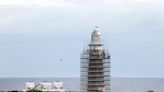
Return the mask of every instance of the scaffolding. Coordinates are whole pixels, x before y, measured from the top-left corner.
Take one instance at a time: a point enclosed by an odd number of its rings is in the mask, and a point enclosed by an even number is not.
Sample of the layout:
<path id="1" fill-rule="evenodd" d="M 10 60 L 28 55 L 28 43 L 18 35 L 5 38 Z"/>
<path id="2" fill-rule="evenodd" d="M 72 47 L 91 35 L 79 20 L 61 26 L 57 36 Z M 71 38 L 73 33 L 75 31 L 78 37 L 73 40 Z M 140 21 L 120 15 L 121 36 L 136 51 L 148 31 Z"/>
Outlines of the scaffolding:
<path id="1" fill-rule="evenodd" d="M 108 51 L 103 48 L 103 44 L 101 44 L 100 33 L 99 34 L 98 30 L 94 30 L 94 32 L 92 34 L 91 42 L 88 47 L 89 47 L 88 49 L 83 51 L 81 55 L 81 92 L 110 92 L 110 56 L 108 52 Z"/>

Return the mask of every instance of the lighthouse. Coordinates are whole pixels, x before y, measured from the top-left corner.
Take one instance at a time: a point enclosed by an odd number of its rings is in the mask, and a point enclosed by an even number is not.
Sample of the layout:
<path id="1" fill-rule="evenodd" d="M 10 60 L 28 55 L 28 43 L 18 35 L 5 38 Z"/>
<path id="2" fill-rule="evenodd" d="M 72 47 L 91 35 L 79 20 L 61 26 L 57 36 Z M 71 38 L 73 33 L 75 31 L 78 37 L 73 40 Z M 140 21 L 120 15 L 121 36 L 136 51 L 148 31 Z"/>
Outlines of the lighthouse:
<path id="1" fill-rule="evenodd" d="M 81 57 L 81 88 L 81 92 L 110 92 L 110 56 L 108 52 L 108 50 L 104 49 L 103 44 L 101 38 L 101 34 L 97 25 L 91 34 L 91 41 L 88 45 L 88 48 L 82 52 Z"/>

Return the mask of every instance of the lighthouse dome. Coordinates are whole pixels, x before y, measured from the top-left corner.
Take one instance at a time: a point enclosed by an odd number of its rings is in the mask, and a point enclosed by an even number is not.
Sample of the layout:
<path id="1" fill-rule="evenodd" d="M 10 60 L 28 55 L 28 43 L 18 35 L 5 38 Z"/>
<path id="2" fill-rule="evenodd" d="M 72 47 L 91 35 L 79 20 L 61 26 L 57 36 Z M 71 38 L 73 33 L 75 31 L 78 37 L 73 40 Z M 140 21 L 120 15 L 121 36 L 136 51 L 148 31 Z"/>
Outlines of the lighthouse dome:
<path id="1" fill-rule="evenodd" d="M 92 33 L 92 35 L 101 35 L 101 32 L 100 34 L 99 30 L 97 25 Z"/>
<path id="2" fill-rule="evenodd" d="M 99 31 L 98 27 L 96 26 L 92 33 L 91 38 L 91 43 L 94 44 L 100 44 L 101 42 L 101 33 Z"/>

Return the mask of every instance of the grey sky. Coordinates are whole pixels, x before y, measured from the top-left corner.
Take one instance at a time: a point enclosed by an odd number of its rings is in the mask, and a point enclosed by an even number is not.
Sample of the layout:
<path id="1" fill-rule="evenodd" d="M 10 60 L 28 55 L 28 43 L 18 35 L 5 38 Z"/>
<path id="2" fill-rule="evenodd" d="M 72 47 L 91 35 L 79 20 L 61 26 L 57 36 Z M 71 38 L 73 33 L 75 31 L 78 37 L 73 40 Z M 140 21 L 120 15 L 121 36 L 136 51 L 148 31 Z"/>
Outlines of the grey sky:
<path id="1" fill-rule="evenodd" d="M 163 59 L 164 51 L 164 25 L 164 5 L 163 7 L 164 2 L 161 0 L 100 0 L 93 1 L 89 0 L 40 0 L 36 1 L 32 0 L 2 0 L 0 6 L 0 77 L 79 77 L 80 73 L 80 54 L 85 46 L 89 42 L 91 33 L 95 25 L 99 26 L 104 40 L 105 46 L 110 51 L 112 59 L 111 62 L 112 76 L 119 77 L 164 77 L 163 67 L 164 63 L 164 57 Z M 60 58 L 64 59 L 60 62 Z"/>

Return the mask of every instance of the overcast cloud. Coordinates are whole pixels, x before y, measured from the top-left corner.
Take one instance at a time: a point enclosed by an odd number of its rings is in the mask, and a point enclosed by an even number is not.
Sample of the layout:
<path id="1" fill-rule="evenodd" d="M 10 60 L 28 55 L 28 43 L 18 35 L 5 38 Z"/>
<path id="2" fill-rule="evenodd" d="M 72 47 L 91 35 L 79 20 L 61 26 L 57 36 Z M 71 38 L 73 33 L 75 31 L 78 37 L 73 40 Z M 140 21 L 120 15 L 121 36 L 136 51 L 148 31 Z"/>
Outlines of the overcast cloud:
<path id="1" fill-rule="evenodd" d="M 164 11 L 164 1 L 160 0 L 93 0 L 26 0 L 0 0 L 0 69 L 0 77 L 79 77 L 80 73 L 80 54 L 87 43 L 90 39 L 90 35 L 95 25 L 98 25 L 100 28 L 106 48 L 110 51 L 112 59 L 111 58 L 112 70 L 112 76 L 119 77 L 164 77 L 163 69 L 164 41 Z M 62 62 L 58 62 L 61 57 L 63 60 Z"/>

